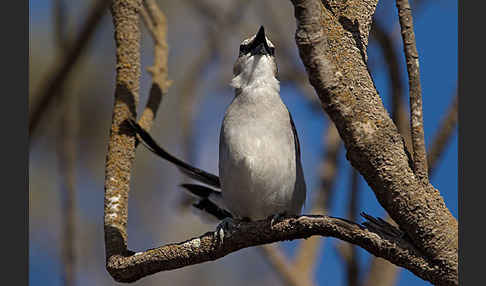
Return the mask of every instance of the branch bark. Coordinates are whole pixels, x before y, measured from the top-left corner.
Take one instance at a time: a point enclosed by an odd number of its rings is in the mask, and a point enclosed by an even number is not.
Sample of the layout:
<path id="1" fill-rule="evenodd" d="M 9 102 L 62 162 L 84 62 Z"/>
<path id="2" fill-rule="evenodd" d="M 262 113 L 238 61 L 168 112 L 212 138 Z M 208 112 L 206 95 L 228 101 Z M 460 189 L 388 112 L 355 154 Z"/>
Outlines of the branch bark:
<path id="1" fill-rule="evenodd" d="M 168 57 L 167 32 L 167 21 L 165 16 L 154 1 L 155 0 L 145 0 L 140 13 L 145 24 L 151 35 L 154 42 L 154 65 L 146 70 L 152 75 L 152 83 L 148 100 L 145 108 L 138 122 L 145 130 L 149 131 L 153 124 L 157 112 L 164 95 L 166 95 L 171 84 L 171 82 L 168 78 Z"/>
<path id="2" fill-rule="evenodd" d="M 135 156 L 135 137 L 132 130 L 126 124 L 127 119 L 136 117 L 136 109 L 139 99 L 140 57 L 140 45 L 139 12 L 142 7 L 142 0 L 113 0 L 111 8 L 115 30 L 116 56 L 117 67 L 115 98 L 105 171 L 104 229 L 105 233 L 105 247 L 107 268 L 112 276 L 116 275 L 110 271 L 110 262 L 113 256 L 128 255 L 126 230 L 131 166 Z"/>
<path id="3" fill-rule="evenodd" d="M 381 48 L 387 67 L 388 74 L 390 75 L 390 95 L 392 103 L 392 118 L 405 142 L 406 150 L 413 150 L 411 141 L 410 126 L 407 112 L 404 105 L 403 98 L 403 94 L 402 71 L 399 62 L 399 56 L 394 47 L 394 38 L 388 34 L 375 18 L 372 24 L 370 34 L 377 42 Z M 379 257 L 373 257 L 366 277 L 362 285 L 369 286 L 375 285 L 380 286 L 390 286 L 395 285 L 397 275 L 400 270 L 397 266 Z M 387 213 L 386 222 L 393 222 Z"/>
<path id="4" fill-rule="evenodd" d="M 293 0 L 297 22 L 296 41 L 300 55 L 308 73 L 310 82 L 315 89 L 326 111 L 334 122 L 346 147 L 348 160 L 363 176 L 374 192 L 379 202 L 412 239 L 414 244 L 429 257 L 434 260 L 442 271 L 439 284 L 458 285 L 457 275 L 458 259 L 457 221 L 447 208 L 438 191 L 429 183 L 424 183 L 416 175 L 410 165 L 410 159 L 406 154 L 403 141 L 396 127 L 385 109 L 377 92 L 366 65 L 367 56 L 366 51 L 371 20 L 378 1 L 347 1 L 344 5 L 333 1 L 303 0 Z"/>
<path id="5" fill-rule="evenodd" d="M 396 4 L 398 12 L 407 66 L 407 70 L 409 79 L 409 91 L 411 118 L 410 116 L 412 142 L 413 148 L 413 168 L 415 173 L 424 183 L 428 183 L 428 177 L 427 158 L 425 144 L 423 121 L 422 99 L 420 79 L 419 61 L 413 26 L 413 19 L 410 5 L 408 0 L 397 0 Z"/>
<path id="6" fill-rule="evenodd" d="M 283 218 L 271 223 L 272 218 L 253 222 L 235 222 L 231 228 L 231 232 L 226 234 L 222 242 L 212 231 L 201 236 L 179 243 L 166 245 L 158 248 L 136 253 L 132 252 L 110 256 L 107 265 L 109 271 L 117 282 L 132 282 L 151 274 L 162 271 L 175 269 L 208 261 L 212 261 L 243 248 L 280 241 L 304 238 L 314 235 L 329 236 L 338 238 L 360 246 L 376 256 L 383 257 L 398 265 L 405 267 L 420 277 L 433 283 L 442 281 L 444 277 L 440 275 L 442 271 L 429 262 L 425 257 L 406 240 L 402 238 L 390 236 L 384 233 L 374 232 L 354 223 L 341 219 L 324 216 L 303 216 L 296 218 Z"/>

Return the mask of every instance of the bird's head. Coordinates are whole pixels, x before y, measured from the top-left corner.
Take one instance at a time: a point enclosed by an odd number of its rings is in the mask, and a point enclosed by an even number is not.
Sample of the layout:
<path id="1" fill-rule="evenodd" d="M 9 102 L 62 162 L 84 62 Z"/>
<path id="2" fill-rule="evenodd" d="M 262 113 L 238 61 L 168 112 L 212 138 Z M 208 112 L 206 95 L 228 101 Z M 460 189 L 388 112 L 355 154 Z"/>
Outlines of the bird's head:
<path id="1" fill-rule="evenodd" d="M 275 59 L 275 48 L 272 42 L 266 37 L 264 28 L 262 25 L 256 34 L 242 41 L 239 50 L 239 55 L 234 65 L 233 73 L 234 77 L 232 84 L 235 88 L 241 88 L 241 85 L 245 84 L 249 84 L 255 80 L 276 79 L 277 75 L 277 67 Z"/>

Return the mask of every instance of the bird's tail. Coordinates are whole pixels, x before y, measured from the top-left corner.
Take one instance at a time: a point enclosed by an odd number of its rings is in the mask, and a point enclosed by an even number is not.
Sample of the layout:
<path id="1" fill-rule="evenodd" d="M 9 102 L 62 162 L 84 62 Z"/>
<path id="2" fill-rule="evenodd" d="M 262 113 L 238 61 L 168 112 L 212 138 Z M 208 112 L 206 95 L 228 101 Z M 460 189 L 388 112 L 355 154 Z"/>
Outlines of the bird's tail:
<path id="1" fill-rule="evenodd" d="M 204 171 L 198 168 L 194 167 L 172 155 L 157 144 L 157 143 L 151 136 L 151 135 L 132 119 L 128 119 L 128 122 L 136 133 L 139 135 L 142 140 L 142 142 L 146 148 L 155 154 L 168 161 L 176 165 L 179 169 L 179 170 L 193 179 L 216 188 L 220 188 L 220 182 L 219 177 L 213 174 Z"/>
<path id="2" fill-rule="evenodd" d="M 198 202 L 193 204 L 194 207 L 212 215 L 218 219 L 222 220 L 226 218 L 232 218 L 232 214 L 220 206 L 222 205 L 221 192 L 202 185 L 194 184 L 181 184 L 180 186 L 199 198 Z"/>

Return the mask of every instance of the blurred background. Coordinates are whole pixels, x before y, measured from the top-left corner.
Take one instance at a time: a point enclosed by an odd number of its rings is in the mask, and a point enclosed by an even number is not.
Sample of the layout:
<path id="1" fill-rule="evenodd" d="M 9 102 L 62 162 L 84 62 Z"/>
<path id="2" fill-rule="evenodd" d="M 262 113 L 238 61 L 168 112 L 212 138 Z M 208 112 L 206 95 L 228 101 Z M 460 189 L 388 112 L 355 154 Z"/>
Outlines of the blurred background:
<path id="1" fill-rule="evenodd" d="M 281 96 L 292 114 L 299 134 L 308 195 L 304 213 L 324 213 L 361 222 L 360 211 L 385 218 L 386 214 L 361 176 L 354 175 L 341 144 L 335 138 L 335 132 L 309 84 L 294 41 L 295 21 L 291 1 L 186 0 L 182 1 L 157 1 L 168 20 L 169 78 L 173 83 L 163 100 L 151 131 L 154 138 L 174 154 L 198 167 L 217 174 L 219 130 L 225 109 L 233 98 L 233 92 L 229 85 L 240 42 L 257 31 L 259 25 L 264 25 L 270 39 L 275 45 L 281 85 Z M 103 227 L 104 168 L 114 96 L 115 78 L 115 46 L 111 14 L 106 10 L 62 89 L 64 100 L 58 100 L 46 110 L 35 132 L 30 136 L 29 165 L 29 278 L 31 285 L 64 285 L 65 269 L 62 257 L 67 200 L 73 202 L 74 285 L 117 285 L 106 270 Z M 441 127 L 454 105 L 457 85 L 457 2 L 448 0 L 411 0 L 420 64 L 425 132 L 427 151 L 439 149 L 431 177 L 432 184 L 439 189 L 453 215 L 457 218 L 457 128 L 454 119 Z M 217 225 L 203 220 L 190 207 L 191 200 L 178 185 L 189 180 L 168 163 L 161 160 L 140 146 L 133 169 L 129 205 L 128 228 L 128 246 L 130 250 L 140 251 L 172 242 L 180 242 L 214 229 Z M 353 251 L 344 243 L 332 238 L 317 238 L 312 240 L 286 242 L 274 244 L 289 260 L 311 265 L 310 277 L 314 285 L 428 285 L 408 271 L 391 267 L 360 249 Z M 37 102 L 36 96 L 63 57 L 69 43 L 77 38 L 95 1 L 64 1 L 30 0 L 29 5 L 29 99 L 31 104 Z M 398 123 L 400 110 L 408 117 L 408 82 L 395 1 L 379 1 L 368 48 L 368 64 L 376 86 L 386 107 Z M 149 276 L 133 284 L 139 285 L 284 285 L 285 281 L 275 269 L 265 253 L 254 247 L 241 250 L 218 260 Z M 153 41 L 141 20 L 142 38 L 141 50 L 142 68 L 139 114 L 147 101 L 152 78 L 145 69 L 153 64 Z M 434 143 L 443 129 L 447 135 L 437 147 Z M 66 197 L 67 189 L 74 190 L 72 201 Z M 65 164 L 73 159 L 74 165 Z"/>

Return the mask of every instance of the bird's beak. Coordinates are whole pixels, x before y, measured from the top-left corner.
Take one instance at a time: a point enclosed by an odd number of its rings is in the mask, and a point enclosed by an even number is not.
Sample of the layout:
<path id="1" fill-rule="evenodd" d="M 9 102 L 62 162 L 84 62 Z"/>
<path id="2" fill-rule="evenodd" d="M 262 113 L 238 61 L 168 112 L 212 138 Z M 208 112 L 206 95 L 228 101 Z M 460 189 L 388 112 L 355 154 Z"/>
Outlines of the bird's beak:
<path id="1" fill-rule="evenodd" d="M 267 43 L 264 28 L 265 27 L 261 26 L 252 42 L 250 44 L 250 50 L 251 54 L 256 55 L 256 54 L 263 55 L 269 55 L 271 52 L 271 50 Z"/>

